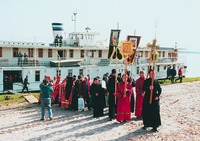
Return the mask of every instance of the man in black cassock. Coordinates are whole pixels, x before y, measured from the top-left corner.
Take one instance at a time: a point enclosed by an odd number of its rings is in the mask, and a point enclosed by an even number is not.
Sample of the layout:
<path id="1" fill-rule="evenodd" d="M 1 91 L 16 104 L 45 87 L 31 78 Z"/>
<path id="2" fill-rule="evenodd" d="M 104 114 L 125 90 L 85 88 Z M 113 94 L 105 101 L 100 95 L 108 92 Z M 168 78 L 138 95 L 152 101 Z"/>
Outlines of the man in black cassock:
<path id="1" fill-rule="evenodd" d="M 109 78 L 108 83 L 109 98 L 108 102 L 109 104 L 109 120 L 112 121 L 112 119 L 116 118 L 115 117 L 115 111 L 116 107 L 115 102 L 115 95 L 114 97 L 115 89 L 116 74 L 116 69 L 114 69 L 113 68 L 112 73 Z"/>
<path id="2" fill-rule="evenodd" d="M 143 104 L 142 114 L 143 118 L 143 122 L 144 126 L 143 129 L 146 129 L 148 127 L 153 127 L 153 131 L 155 132 L 159 131 L 157 129 L 157 127 L 161 125 L 160 110 L 159 99 L 160 93 L 161 95 L 162 90 L 158 81 L 159 80 L 154 79 L 154 85 L 152 86 L 151 87 L 152 79 L 155 75 L 154 71 L 150 69 L 149 74 L 150 77 L 144 81 L 143 87 L 143 91 L 145 91 L 144 99 Z M 151 89 L 153 89 L 152 98 L 152 102 L 150 105 L 150 97 Z"/>
<path id="3" fill-rule="evenodd" d="M 80 84 L 82 80 L 82 75 L 79 75 L 77 80 L 75 80 L 74 84 L 75 82 L 74 86 L 72 98 L 72 102 L 71 109 L 75 111 L 79 110 L 78 109 L 78 98 L 80 94 Z"/>
<path id="4" fill-rule="evenodd" d="M 104 100 L 103 102 L 103 90 L 101 84 L 99 84 L 99 80 L 98 78 L 94 78 L 93 83 L 90 88 L 90 93 L 92 96 L 92 106 L 94 110 L 93 111 L 93 116 L 94 118 L 97 117 L 103 116 Z"/>

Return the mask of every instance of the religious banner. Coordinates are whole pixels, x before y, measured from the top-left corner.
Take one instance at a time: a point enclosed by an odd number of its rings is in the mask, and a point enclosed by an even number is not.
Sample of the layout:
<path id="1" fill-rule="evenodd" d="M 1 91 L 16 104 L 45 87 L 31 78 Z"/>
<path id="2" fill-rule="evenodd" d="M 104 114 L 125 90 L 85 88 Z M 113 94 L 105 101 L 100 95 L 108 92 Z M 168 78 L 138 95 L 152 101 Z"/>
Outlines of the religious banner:
<path id="1" fill-rule="evenodd" d="M 122 43 L 121 49 L 121 53 L 126 56 L 128 56 L 132 54 L 133 54 L 133 42 L 131 41 L 126 41 Z"/>
<path id="2" fill-rule="evenodd" d="M 110 39 L 109 47 L 108 54 L 108 58 L 109 60 L 112 56 L 112 59 L 117 59 L 121 60 L 122 58 L 122 56 L 118 48 L 118 44 L 119 40 L 120 30 L 111 30 Z"/>
<path id="3" fill-rule="evenodd" d="M 138 46 L 139 46 L 141 36 L 132 36 L 128 35 L 127 38 L 128 41 L 132 41 L 133 43 L 133 47 L 132 48 L 133 50 L 131 55 L 127 58 L 128 64 L 130 64 L 134 63 L 134 59 L 136 55 L 136 51 Z"/>

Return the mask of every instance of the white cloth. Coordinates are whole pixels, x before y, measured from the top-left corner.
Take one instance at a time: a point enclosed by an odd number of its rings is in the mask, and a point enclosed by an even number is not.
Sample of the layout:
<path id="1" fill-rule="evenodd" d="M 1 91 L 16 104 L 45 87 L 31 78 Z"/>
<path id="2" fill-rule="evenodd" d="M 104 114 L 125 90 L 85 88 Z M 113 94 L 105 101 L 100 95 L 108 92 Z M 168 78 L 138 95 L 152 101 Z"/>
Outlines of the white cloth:
<path id="1" fill-rule="evenodd" d="M 85 108 L 84 99 L 82 98 L 78 98 L 78 109 L 80 110 L 84 110 Z"/>

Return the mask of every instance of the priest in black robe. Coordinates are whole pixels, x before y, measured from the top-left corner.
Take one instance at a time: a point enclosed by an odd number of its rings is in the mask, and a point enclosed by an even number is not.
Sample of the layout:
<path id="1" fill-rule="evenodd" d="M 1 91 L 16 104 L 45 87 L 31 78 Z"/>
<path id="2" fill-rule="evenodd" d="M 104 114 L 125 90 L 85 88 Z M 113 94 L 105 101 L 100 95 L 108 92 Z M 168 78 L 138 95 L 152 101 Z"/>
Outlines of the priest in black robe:
<path id="1" fill-rule="evenodd" d="M 155 85 L 151 86 L 152 82 L 152 78 L 154 78 L 155 74 L 153 70 L 151 70 L 150 69 L 149 74 L 150 77 L 144 81 L 143 90 L 145 93 L 143 104 L 142 114 L 143 118 L 143 122 L 144 126 L 143 129 L 146 129 L 148 127 L 153 127 L 152 131 L 156 132 L 158 131 L 157 129 L 161 124 L 160 111 L 159 98 L 162 91 L 162 90 L 158 81 L 159 80 L 154 79 L 154 84 Z M 150 97 L 151 89 L 153 90 L 152 95 L 152 102 L 150 105 Z"/>
<path id="2" fill-rule="evenodd" d="M 99 80 L 98 78 L 94 78 L 93 83 L 90 88 L 90 94 L 92 95 L 92 99 L 93 115 L 94 119 L 95 117 L 99 117 L 103 116 L 104 100 L 103 93 L 103 89 L 101 85 L 100 83 L 99 85 Z"/>

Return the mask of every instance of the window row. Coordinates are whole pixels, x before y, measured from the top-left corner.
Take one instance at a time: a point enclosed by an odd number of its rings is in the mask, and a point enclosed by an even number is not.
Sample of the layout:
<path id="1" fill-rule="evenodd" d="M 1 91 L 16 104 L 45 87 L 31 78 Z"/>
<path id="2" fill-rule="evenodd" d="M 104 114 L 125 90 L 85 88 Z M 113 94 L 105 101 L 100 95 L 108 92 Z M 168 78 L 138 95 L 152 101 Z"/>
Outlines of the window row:
<path id="1" fill-rule="evenodd" d="M 19 50 L 19 48 L 13 48 L 13 57 L 21 57 L 25 56 L 25 54 L 29 57 L 34 57 L 34 53 L 35 53 L 33 48 L 28 48 L 28 54 L 24 53 Z M 66 50 L 59 50 L 58 53 L 60 57 L 66 57 Z M 94 52 L 96 52 L 96 50 L 91 50 L 87 52 L 87 56 L 91 57 L 92 59 L 94 56 Z M 45 50 L 41 49 L 38 49 L 38 57 L 41 58 L 43 57 L 43 51 Z M 80 50 L 80 58 L 84 58 L 86 54 L 85 50 Z M 48 56 L 49 58 L 53 57 L 53 51 L 52 49 L 48 49 Z M 74 58 L 74 50 L 69 50 L 69 56 L 70 58 Z M 102 58 L 102 50 L 99 50 L 98 53 L 98 58 Z M 0 57 L 3 57 L 2 52 L 2 47 L 0 47 Z"/>

